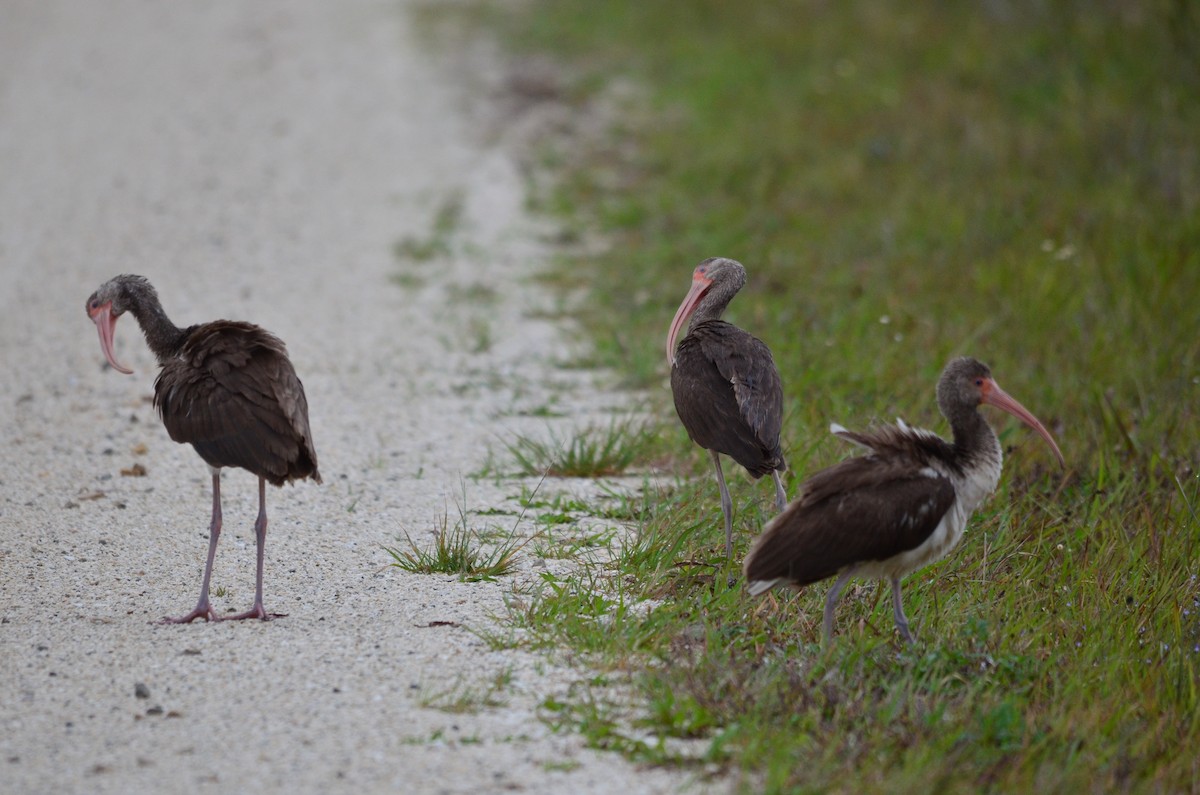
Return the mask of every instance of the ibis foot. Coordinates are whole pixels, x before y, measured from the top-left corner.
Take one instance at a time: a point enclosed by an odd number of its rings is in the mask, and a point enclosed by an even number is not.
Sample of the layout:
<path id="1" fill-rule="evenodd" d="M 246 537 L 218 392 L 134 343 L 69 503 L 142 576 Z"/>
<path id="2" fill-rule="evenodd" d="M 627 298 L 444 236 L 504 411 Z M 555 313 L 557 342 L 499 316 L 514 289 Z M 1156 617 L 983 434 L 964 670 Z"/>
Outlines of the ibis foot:
<path id="1" fill-rule="evenodd" d="M 227 621 L 231 621 L 253 619 L 259 619 L 265 621 L 286 617 L 288 614 L 274 613 L 267 613 L 261 604 L 256 604 L 253 608 L 241 613 L 220 617 L 216 620 Z"/>
<path id="2" fill-rule="evenodd" d="M 183 616 L 175 618 L 171 617 L 164 617 L 157 623 L 164 624 L 179 624 L 190 623 L 196 619 L 201 618 L 209 622 L 220 620 L 208 603 L 200 603 L 189 613 Z"/>

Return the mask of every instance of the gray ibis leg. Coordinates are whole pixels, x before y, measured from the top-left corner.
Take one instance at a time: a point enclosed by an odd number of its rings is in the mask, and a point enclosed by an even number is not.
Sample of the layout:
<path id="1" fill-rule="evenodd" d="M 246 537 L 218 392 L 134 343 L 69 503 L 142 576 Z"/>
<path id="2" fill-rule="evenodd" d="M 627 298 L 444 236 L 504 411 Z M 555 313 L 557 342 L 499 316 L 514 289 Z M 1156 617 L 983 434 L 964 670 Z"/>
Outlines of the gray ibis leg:
<path id="1" fill-rule="evenodd" d="M 778 512 L 782 512 L 786 506 L 786 493 L 781 480 L 781 476 L 779 470 L 774 470 L 772 474 L 774 482 L 776 494 L 776 504 Z"/>
<path id="2" fill-rule="evenodd" d="M 259 477 L 259 493 L 260 509 L 255 524 L 257 554 L 256 559 L 256 592 L 254 605 L 251 609 L 242 613 L 224 617 L 222 620 L 241 620 L 255 618 L 266 620 L 282 617 L 286 614 L 266 613 L 263 604 L 263 578 L 265 545 L 267 526 L 267 517 L 265 507 L 265 479 Z"/>
<path id="3" fill-rule="evenodd" d="M 853 573 L 853 568 L 848 568 L 838 576 L 826 597 L 823 618 L 823 639 L 826 644 L 831 640 L 833 630 L 834 610 L 837 604 L 842 589 Z"/>
<path id="4" fill-rule="evenodd" d="M 716 472 L 716 476 L 719 487 L 722 508 L 724 517 L 725 537 L 726 541 L 725 546 L 727 560 L 731 560 L 732 556 L 732 501 L 727 488 L 719 455 L 715 450 L 709 450 Z"/>
<path id="5" fill-rule="evenodd" d="M 212 483 L 213 503 L 209 546 L 200 595 L 197 605 L 189 614 L 176 618 L 165 617 L 160 623 L 189 623 L 198 618 L 202 618 L 208 621 L 216 620 L 216 616 L 211 607 L 209 599 L 209 585 L 219 537 L 222 526 L 222 517 L 220 491 L 220 473 L 218 469 L 212 469 Z"/>
<path id="6" fill-rule="evenodd" d="M 890 580 L 892 590 L 895 622 L 903 639 L 909 643 L 913 643 L 914 639 L 909 630 L 909 624 L 904 612 L 901 599 L 900 578 L 894 575 Z"/>

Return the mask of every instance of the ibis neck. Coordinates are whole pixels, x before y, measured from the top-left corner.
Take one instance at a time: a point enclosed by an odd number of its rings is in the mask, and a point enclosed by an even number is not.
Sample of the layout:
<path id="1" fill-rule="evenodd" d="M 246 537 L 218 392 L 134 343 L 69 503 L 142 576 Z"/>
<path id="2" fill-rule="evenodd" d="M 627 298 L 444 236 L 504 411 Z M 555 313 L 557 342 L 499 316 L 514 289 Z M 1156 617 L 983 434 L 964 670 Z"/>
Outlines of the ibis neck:
<path id="1" fill-rule="evenodd" d="M 970 415 L 952 424 L 953 431 L 955 463 L 958 470 L 958 476 L 954 478 L 958 505 L 965 517 L 969 516 L 996 488 L 999 482 L 1002 468 L 1002 451 L 998 438 L 978 411 L 971 411 Z"/>
<path id="2" fill-rule="evenodd" d="M 998 476 L 1002 460 L 1002 450 L 997 436 L 981 414 L 977 411 L 971 411 L 952 425 L 954 448 L 959 465 L 966 471 L 986 469 L 995 470 Z"/>
<path id="3" fill-rule="evenodd" d="M 689 332 L 701 323 L 719 320 L 728 306 L 733 297 L 735 291 L 715 290 L 704 297 L 692 315 L 688 328 Z"/>
<path id="4" fill-rule="evenodd" d="M 138 285 L 130 287 L 129 292 L 131 303 L 129 311 L 133 314 L 142 330 L 148 345 L 161 365 L 176 354 L 186 334 L 168 318 L 156 294 L 152 291 L 144 290 Z"/>

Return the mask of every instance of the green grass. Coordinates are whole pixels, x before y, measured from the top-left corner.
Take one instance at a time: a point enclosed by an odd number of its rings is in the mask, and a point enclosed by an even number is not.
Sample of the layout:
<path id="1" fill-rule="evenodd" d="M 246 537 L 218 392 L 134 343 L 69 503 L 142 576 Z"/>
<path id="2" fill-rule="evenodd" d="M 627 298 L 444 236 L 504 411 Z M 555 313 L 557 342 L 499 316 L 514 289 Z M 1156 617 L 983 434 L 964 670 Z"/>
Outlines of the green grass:
<path id="1" fill-rule="evenodd" d="M 478 531 L 470 529 L 466 509 L 460 503 L 458 520 L 451 526 L 446 512 L 439 518 L 432 547 L 420 548 L 405 531 L 404 538 L 407 548 L 383 547 L 394 560 L 391 565 L 413 573 L 428 574 L 439 573 L 456 575 L 467 581 L 489 580 L 510 573 L 515 565 L 518 553 L 530 540 L 517 537 L 516 527 L 523 517 L 518 516 L 511 531 L 496 530 Z M 493 539 L 500 535 L 498 542 Z"/>
<path id="2" fill-rule="evenodd" d="M 563 760 L 550 760 L 542 763 L 542 768 L 548 772 L 570 772 L 579 768 L 582 763 L 573 759 L 565 759 Z"/>
<path id="3" fill-rule="evenodd" d="M 565 288 L 587 287 L 592 299 L 580 311 L 596 341 L 596 361 L 651 392 L 680 452 L 667 465 L 690 481 L 647 489 L 632 544 L 565 577 L 547 576 L 513 608 L 511 642 L 571 651 L 605 674 L 544 709 L 550 723 L 583 731 L 591 743 L 655 763 L 717 766 L 748 792 L 1200 791 L 1200 420 L 1200 9 L 1190 1 L 934 3 L 699 0 L 685 5 L 607 0 L 535 0 L 482 9 L 519 52 L 545 52 L 567 61 L 581 78 L 565 92 L 584 126 L 609 130 L 585 148 L 548 144 L 543 163 L 557 169 L 559 189 L 534 197 L 576 235 L 600 231 L 610 243 L 603 252 L 564 261 L 555 278 Z M 699 260 L 716 254 L 741 260 L 751 277 L 727 316 L 771 345 L 786 386 L 785 450 L 797 478 L 848 454 L 826 434 L 830 420 L 856 427 L 897 416 L 945 432 L 931 393 L 939 370 L 955 354 L 971 354 L 991 364 L 999 382 L 1047 423 L 1069 460 L 1065 476 L 1030 431 L 992 415 L 1008 454 L 998 494 L 971 520 L 967 536 L 947 560 L 906 578 L 905 603 L 919 643 L 907 649 L 893 635 L 889 604 L 872 585 L 851 584 L 837 612 L 837 642 L 825 652 L 819 646 L 822 586 L 751 600 L 725 576 L 716 497 L 704 457 L 673 423 L 662 348 L 668 323 Z M 731 473 L 739 559 L 771 510 L 767 490 Z M 642 86 L 641 98 L 601 115 L 613 77 Z"/>
<path id="4" fill-rule="evenodd" d="M 495 304 L 498 299 L 497 290 L 483 283 L 472 283 L 465 285 L 449 285 L 447 289 L 448 299 L 454 303 L 461 303 L 491 306 Z"/>
<path id="5" fill-rule="evenodd" d="M 648 454 L 652 446 L 654 433 L 643 421 L 627 420 L 614 420 L 607 425 L 593 425 L 573 431 L 567 436 L 561 436 L 551 429 L 546 439 L 521 435 L 504 445 L 515 463 L 518 473 L 524 475 L 547 475 L 553 477 L 579 477 L 592 478 L 623 474 Z"/>
<path id="6" fill-rule="evenodd" d="M 460 192 L 455 192 L 443 200 L 439 205 L 432 219 L 429 233 L 424 236 L 406 236 L 395 243 L 393 247 L 393 255 L 399 262 L 424 262 L 451 254 L 451 240 L 462 224 L 463 208 L 463 198 Z M 404 281 L 406 275 L 402 274 L 393 278 L 403 286 L 408 286 Z"/>
<path id="7" fill-rule="evenodd" d="M 511 682 L 511 671 L 505 670 L 496 675 L 492 680 L 479 685 L 471 685 L 460 680 L 448 689 L 420 693 L 419 702 L 422 707 L 438 710 L 452 714 L 476 714 L 487 708 L 497 708 L 506 706 L 508 702 L 501 694 Z"/>

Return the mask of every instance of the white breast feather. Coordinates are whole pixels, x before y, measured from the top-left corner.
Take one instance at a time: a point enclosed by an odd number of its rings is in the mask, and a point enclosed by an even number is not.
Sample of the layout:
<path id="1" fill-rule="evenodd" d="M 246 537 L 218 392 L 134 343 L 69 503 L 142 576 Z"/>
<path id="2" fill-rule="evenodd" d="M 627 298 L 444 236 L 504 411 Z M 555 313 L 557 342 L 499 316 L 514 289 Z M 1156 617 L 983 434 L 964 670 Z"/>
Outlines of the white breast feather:
<path id="1" fill-rule="evenodd" d="M 955 547 L 961 538 L 966 522 L 966 516 L 959 501 L 955 500 L 931 534 L 921 545 L 884 561 L 875 561 L 864 563 L 856 568 L 856 574 L 866 577 L 885 579 L 895 576 L 900 577 L 942 558 Z M 932 507 L 927 504 L 920 509 L 926 514 Z"/>
<path id="2" fill-rule="evenodd" d="M 1001 468 L 999 461 L 990 462 L 962 474 L 945 469 L 935 460 L 921 470 L 921 474 L 930 477 L 946 477 L 954 486 L 956 498 L 930 536 L 919 546 L 886 560 L 864 563 L 857 567 L 856 573 L 864 577 L 885 578 L 905 575 L 942 558 L 958 545 L 969 518 L 987 496 L 993 492 L 999 480 Z M 926 502 L 917 511 L 922 519 L 932 508 L 932 503 Z M 911 517 L 905 517 L 907 522 L 916 521 Z"/>

